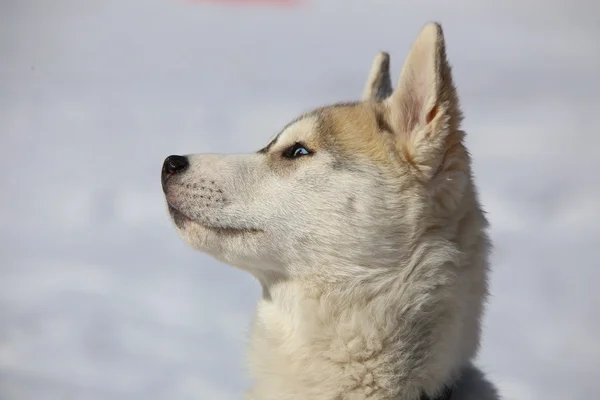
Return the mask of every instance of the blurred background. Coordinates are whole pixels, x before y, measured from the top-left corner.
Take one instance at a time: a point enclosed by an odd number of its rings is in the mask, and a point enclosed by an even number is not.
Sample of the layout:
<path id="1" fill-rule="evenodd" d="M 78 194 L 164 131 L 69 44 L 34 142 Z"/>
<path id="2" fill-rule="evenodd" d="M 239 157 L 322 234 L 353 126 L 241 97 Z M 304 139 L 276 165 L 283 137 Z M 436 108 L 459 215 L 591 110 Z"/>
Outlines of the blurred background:
<path id="1" fill-rule="evenodd" d="M 414 38 L 427 20 L 441 21 L 465 114 L 465 126 L 483 204 L 489 214 L 495 246 L 490 300 L 484 324 L 484 340 L 477 363 L 499 387 L 504 399 L 593 399 L 600 393 L 600 269 L 598 251 L 600 244 L 600 134 L 597 122 L 600 87 L 600 4 L 590 1 L 418 1 L 298 0 L 289 5 L 256 5 L 186 0 L 1 0 L 0 7 L 0 400 L 239 399 L 248 383 L 244 375 L 244 353 L 250 320 L 261 290 L 251 277 L 189 248 L 179 238 L 168 217 L 159 182 L 161 163 L 168 154 L 203 152 L 247 152 L 257 150 L 292 117 L 317 105 L 359 98 L 373 57 L 380 50 L 390 51 L 395 79 Z"/>

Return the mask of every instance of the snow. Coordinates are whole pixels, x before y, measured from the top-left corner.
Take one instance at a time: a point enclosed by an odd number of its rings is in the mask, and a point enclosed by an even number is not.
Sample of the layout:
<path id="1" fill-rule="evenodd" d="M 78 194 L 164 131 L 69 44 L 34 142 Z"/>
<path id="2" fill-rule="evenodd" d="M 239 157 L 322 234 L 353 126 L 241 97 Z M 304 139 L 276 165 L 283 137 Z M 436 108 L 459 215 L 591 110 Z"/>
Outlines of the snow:
<path id="1" fill-rule="evenodd" d="M 598 397 L 600 360 L 599 262 L 600 214 L 600 132 L 594 120 L 600 106 L 598 5 L 585 1 L 512 1 L 487 3 L 472 1 L 307 1 L 295 6 L 230 6 L 178 0 L 54 0 L 27 0 L 0 4 L 0 169 L 0 398 L 4 400 L 238 399 L 248 383 L 244 374 L 244 351 L 250 319 L 260 290 L 252 278 L 187 247 L 176 234 L 168 218 L 159 182 L 160 165 L 166 155 L 195 152 L 245 152 L 257 150 L 284 124 L 300 112 L 325 103 L 359 98 L 372 59 L 381 48 L 392 52 L 392 66 L 397 73 L 413 39 L 426 20 L 441 20 L 466 118 L 465 126 L 483 203 L 490 216 L 495 247 L 490 301 L 484 324 L 484 341 L 478 362 L 508 399 L 573 399 Z"/>

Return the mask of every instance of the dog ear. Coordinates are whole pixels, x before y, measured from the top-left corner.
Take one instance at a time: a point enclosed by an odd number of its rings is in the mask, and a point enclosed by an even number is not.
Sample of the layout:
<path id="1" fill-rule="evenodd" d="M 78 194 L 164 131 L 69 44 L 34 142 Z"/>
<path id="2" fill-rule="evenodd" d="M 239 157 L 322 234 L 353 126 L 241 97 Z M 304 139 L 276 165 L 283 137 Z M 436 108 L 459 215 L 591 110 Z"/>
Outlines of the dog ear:
<path id="1" fill-rule="evenodd" d="M 446 161 L 448 150 L 456 144 L 462 145 L 462 134 L 459 130 L 461 115 L 455 89 L 452 81 L 451 70 L 446 58 L 446 54 L 443 31 L 439 23 L 429 23 L 421 31 L 413 45 L 402 69 L 397 87 L 385 102 L 385 108 L 390 126 L 397 135 L 397 146 L 408 161 L 418 167 L 422 173 L 428 177 L 435 175 Z"/>
<path id="2" fill-rule="evenodd" d="M 381 101 L 388 97 L 393 91 L 389 70 L 390 68 L 390 58 L 388 53 L 384 52 L 380 52 L 374 59 L 363 91 L 362 100 L 365 101 Z"/>

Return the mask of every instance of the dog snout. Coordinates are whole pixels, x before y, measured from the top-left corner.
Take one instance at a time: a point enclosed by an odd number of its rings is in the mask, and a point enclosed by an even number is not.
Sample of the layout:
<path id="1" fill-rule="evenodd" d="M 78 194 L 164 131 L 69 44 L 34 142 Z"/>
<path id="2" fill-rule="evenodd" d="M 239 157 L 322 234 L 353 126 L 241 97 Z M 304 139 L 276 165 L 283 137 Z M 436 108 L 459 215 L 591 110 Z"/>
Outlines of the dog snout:
<path id="1" fill-rule="evenodd" d="M 177 174 L 184 172 L 188 168 L 189 164 L 188 158 L 184 156 L 176 155 L 171 155 L 165 159 L 162 169 L 161 180 L 163 190 L 166 194 L 167 186 L 167 182 L 170 177 Z"/>

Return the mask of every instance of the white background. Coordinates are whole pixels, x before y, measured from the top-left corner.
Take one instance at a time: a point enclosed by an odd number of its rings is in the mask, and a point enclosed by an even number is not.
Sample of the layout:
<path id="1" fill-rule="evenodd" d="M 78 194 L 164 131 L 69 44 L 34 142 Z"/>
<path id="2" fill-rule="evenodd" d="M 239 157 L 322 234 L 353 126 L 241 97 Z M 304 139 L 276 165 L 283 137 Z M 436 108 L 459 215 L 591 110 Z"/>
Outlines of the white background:
<path id="1" fill-rule="evenodd" d="M 391 51 L 395 77 L 418 30 L 429 20 L 441 20 L 461 99 L 477 182 L 491 223 L 495 247 L 490 301 L 484 327 L 485 338 L 478 362 L 508 399 L 593 399 L 600 394 L 600 256 L 600 131 L 599 127 L 600 7 L 591 1 L 331 1 L 308 1 L 296 7 L 223 6 L 188 0 L 1 0 L 0 17 L 0 400 L 239 399 L 248 382 L 244 377 L 244 351 L 250 319 L 260 290 L 252 278 L 187 247 L 178 237 L 168 217 L 158 178 L 163 158 L 170 154 L 205 152 L 247 152 L 257 150 L 290 119 L 301 112 L 329 102 L 358 99 L 372 59 L 380 49 Z"/>

